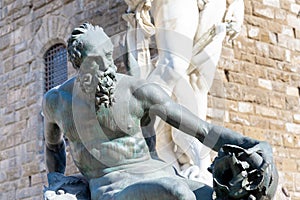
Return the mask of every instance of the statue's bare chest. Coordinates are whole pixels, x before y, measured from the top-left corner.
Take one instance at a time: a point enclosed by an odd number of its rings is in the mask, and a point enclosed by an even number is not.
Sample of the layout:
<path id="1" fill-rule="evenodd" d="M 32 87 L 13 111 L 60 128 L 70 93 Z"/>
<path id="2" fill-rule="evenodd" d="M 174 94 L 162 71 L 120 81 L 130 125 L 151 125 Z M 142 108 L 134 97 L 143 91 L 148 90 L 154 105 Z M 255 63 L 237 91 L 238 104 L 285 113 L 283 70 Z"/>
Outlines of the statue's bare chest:
<path id="1" fill-rule="evenodd" d="M 90 102 L 80 98 L 75 98 L 71 96 L 64 96 L 64 103 L 61 104 L 61 109 L 64 110 L 63 114 L 61 115 L 62 119 L 62 126 L 66 135 L 70 139 L 77 140 L 81 138 L 80 136 L 84 135 L 98 135 L 105 138 L 113 139 L 127 135 L 134 135 L 141 131 L 140 124 L 140 119 L 143 112 L 141 109 L 137 109 L 136 103 L 133 101 L 129 103 L 126 99 L 123 100 L 119 98 L 111 107 L 100 106 L 100 110 L 96 111 L 94 106 L 94 102 Z M 73 119 L 71 120 L 65 120 L 67 119 Z"/>
<path id="2" fill-rule="evenodd" d="M 101 127 L 108 130 L 112 132 L 113 132 L 118 138 L 118 134 L 120 134 L 119 136 L 128 135 L 134 135 L 138 132 L 140 132 L 140 117 L 139 117 L 130 109 L 129 105 L 123 102 L 116 102 L 112 107 L 108 108 L 101 106 L 99 110 L 96 112 L 97 118 L 98 121 Z"/>

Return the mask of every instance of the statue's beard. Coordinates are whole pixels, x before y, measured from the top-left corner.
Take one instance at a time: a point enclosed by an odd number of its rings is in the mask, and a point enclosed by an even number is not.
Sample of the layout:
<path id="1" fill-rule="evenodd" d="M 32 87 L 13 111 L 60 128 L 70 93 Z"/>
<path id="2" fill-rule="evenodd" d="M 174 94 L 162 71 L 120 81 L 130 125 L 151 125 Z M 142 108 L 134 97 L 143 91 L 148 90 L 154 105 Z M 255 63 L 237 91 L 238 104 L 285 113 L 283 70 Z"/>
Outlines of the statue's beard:
<path id="1" fill-rule="evenodd" d="M 87 95 L 89 99 L 95 99 L 95 108 L 97 112 L 103 104 L 106 107 L 110 107 L 115 102 L 114 95 L 115 88 L 116 82 L 115 74 L 116 72 L 115 67 L 110 67 L 105 71 L 97 70 L 95 74 L 95 77 L 97 84 L 95 89 L 95 85 L 93 86 L 89 86 L 89 88 L 84 88 L 81 83 L 81 88 L 83 92 Z"/>
<path id="2" fill-rule="evenodd" d="M 96 77 L 98 80 L 98 82 L 95 94 L 95 108 L 97 112 L 100 109 L 101 105 L 105 105 L 103 106 L 108 107 L 112 106 L 115 101 L 114 95 L 116 83 L 116 78 L 115 76 L 116 72 L 116 68 L 114 67 L 110 67 L 105 71 L 103 72 L 99 70 L 97 70 Z"/>

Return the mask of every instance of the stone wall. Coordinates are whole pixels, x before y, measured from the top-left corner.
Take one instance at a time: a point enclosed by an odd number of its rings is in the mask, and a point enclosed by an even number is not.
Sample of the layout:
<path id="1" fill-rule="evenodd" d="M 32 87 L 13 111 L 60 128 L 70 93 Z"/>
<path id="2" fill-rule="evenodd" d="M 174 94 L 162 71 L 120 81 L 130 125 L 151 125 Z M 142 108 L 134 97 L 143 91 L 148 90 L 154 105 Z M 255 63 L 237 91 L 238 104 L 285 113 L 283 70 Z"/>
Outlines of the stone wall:
<path id="1" fill-rule="evenodd" d="M 275 158 L 280 174 L 281 186 L 284 190 L 277 199 L 283 198 L 285 193 L 290 195 L 292 199 L 300 199 L 300 152 L 300 115 L 299 102 L 300 80 L 300 20 L 298 16 L 300 9 L 300 0 L 245 0 L 246 8 L 245 22 L 241 34 L 234 43 L 224 42 L 223 52 L 215 82 L 210 93 L 208 119 L 213 122 L 217 122 L 242 133 L 260 139 L 267 140 L 273 145 Z M 43 93 L 43 79 L 44 69 L 43 56 L 49 47 L 58 42 L 64 43 L 74 27 L 86 21 L 101 25 L 108 34 L 112 36 L 126 29 L 126 24 L 121 18 L 121 14 L 125 12 L 126 8 L 123 1 L 119 0 L 71 0 L 57 1 L 35 0 L 0 0 L 0 79 L 2 86 L 0 94 L 0 199 L 32 199 L 41 200 L 43 185 L 47 184 L 44 160 L 43 133 L 43 127 L 41 111 L 41 104 Z M 68 165 L 67 174 L 71 174 L 77 171 L 68 155 Z M 69 69 L 70 76 L 75 73 L 70 64 Z"/>
<path id="2" fill-rule="evenodd" d="M 232 43 L 228 43 L 224 42 L 222 57 L 219 63 L 219 76 L 223 86 L 224 90 L 220 92 L 218 87 L 213 88 L 211 92 L 213 97 L 210 98 L 211 107 L 208 116 L 215 119 L 217 112 L 224 111 L 223 123 L 228 127 L 236 130 L 246 135 L 259 139 L 269 141 L 273 146 L 275 158 L 280 175 L 280 182 L 285 194 L 289 190 L 289 195 L 294 199 L 300 199 L 299 181 L 300 175 L 300 164 L 299 160 L 300 156 L 299 150 L 300 146 L 300 106 L 299 102 L 300 88 L 300 15 L 300 1 L 290 0 L 245 0 L 245 20 L 241 35 Z M 225 98 L 220 98 L 225 90 Z M 221 85 L 217 82 L 216 86 Z"/>

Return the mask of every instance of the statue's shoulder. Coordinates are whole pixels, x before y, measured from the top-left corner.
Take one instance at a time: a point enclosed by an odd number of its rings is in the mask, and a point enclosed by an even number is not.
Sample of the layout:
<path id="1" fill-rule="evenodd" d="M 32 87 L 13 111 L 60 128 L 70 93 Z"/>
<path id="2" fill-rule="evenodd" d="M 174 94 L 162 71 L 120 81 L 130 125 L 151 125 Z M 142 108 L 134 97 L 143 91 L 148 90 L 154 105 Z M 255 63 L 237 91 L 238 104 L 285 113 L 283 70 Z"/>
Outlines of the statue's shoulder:
<path id="1" fill-rule="evenodd" d="M 143 79 L 141 79 L 131 76 L 121 74 L 117 74 L 117 78 L 118 86 L 116 87 L 123 87 L 124 92 L 124 88 L 130 90 L 133 96 L 134 95 L 137 99 L 144 100 L 148 100 L 146 101 L 153 99 L 154 95 L 161 99 L 165 99 L 165 97 L 169 97 L 168 96 L 164 90 L 160 87 L 158 83 Z"/>
<path id="2" fill-rule="evenodd" d="M 44 98 L 45 99 L 53 99 L 58 98 L 58 96 L 62 93 L 63 93 L 67 92 L 72 93 L 73 88 L 75 80 L 75 77 L 74 77 L 70 79 L 69 79 L 60 85 L 57 86 L 51 89 L 45 93 Z"/>
<path id="3" fill-rule="evenodd" d="M 52 121 L 54 118 L 54 114 L 57 109 L 58 101 L 58 93 L 57 88 L 53 88 L 46 92 L 43 98 L 42 106 L 43 114 L 47 120 L 48 120 Z"/>
<path id="4" fill-rule="evenodd" d="M 133 91 L 137 90 L 139 88 L 143 88 L 145 86 L 150 84 L 151 86 L 151 83 L 144 79 L 141 79 L 136 77 L 123 74 L 117 73 L 116 79 L 117 77 L 117 82 L 121 84 L 118 85 L 124 85 Z"/>
<path id="5" fill-rule="evenodd" d="M 76 81 L 76 77 L 72 77 L 74 78 L 71 78 L 66 81 L 62 84 L 57 87 L 56 88 L 57 92 L 62 93 L 66 93 L 66 92 L 71 94 L 73 90 L 75 79 Z"/>
<path id="6" fill-rule="evenodd" d="M 43 108 L 44 112 L 48 110 L 52 111 L 57 109 L 57 107 L 59 104 L 60 99 L 65 95 L 71 95 L 72 93 L 73 88 L 75 79 L 75 77 L 68 80 L 62 84 L 55 87 L 46 92 L 43 98 Z"/>

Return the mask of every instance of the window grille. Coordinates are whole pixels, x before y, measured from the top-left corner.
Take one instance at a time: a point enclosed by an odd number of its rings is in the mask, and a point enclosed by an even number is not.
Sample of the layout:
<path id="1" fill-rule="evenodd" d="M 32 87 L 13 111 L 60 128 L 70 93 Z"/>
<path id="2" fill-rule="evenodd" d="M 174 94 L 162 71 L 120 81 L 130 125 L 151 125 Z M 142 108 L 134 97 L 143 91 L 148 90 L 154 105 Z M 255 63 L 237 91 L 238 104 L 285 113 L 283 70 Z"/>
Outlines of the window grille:
<path id="1" fill-rule="evenodd" d="M 68 76 L 67 69 L 67 51 L 64 44 L 56 44 L 50 48 L 45 54 L 44 56 L 45 66 L 46 64 L 45 73 L 45 79 L 44 92 L 46 92 L 52 88 L 63 83 L 63 82 L 67 80 L 67 74 Z"/>

